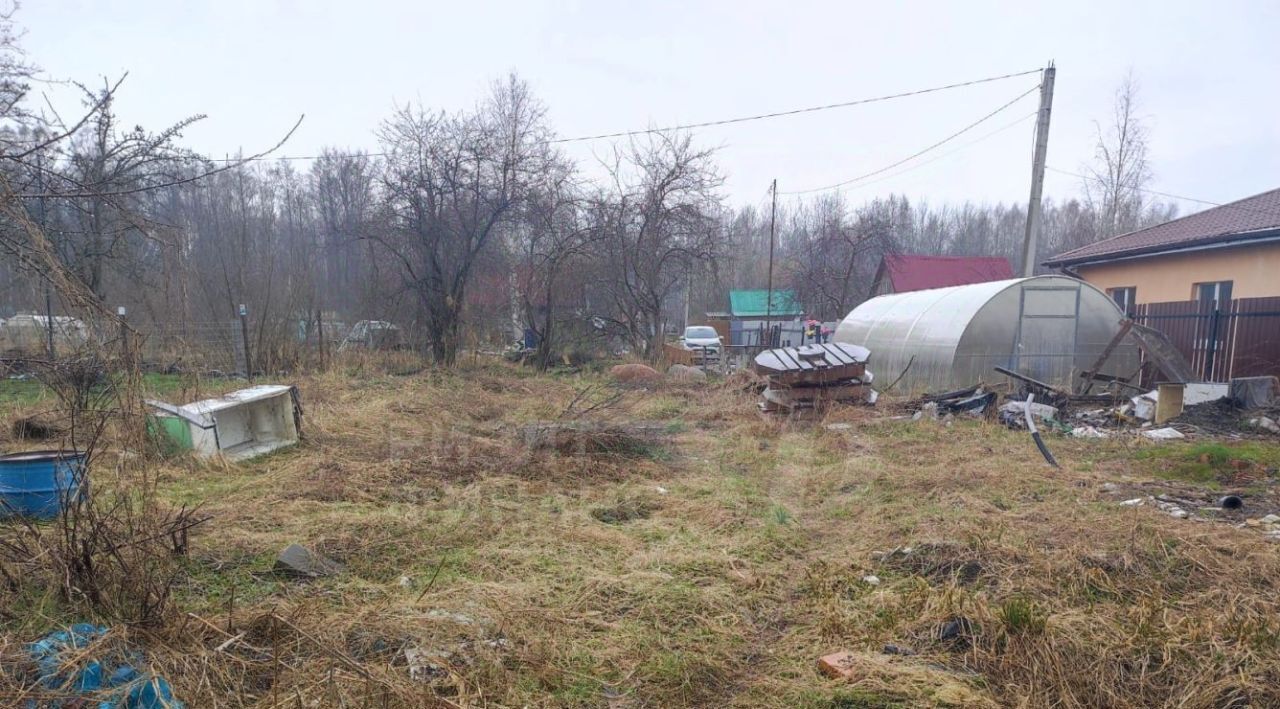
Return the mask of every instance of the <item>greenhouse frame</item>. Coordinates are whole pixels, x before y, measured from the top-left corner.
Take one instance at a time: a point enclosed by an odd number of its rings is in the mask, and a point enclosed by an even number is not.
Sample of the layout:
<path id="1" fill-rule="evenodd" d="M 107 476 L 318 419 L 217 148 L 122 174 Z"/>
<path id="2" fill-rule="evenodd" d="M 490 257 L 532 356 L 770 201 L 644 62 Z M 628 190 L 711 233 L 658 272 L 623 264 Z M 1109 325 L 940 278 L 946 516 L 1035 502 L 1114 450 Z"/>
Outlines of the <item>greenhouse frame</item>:
<path id="1" fill-rule="evenodd" d="M 833 341 L 868 347 L 878 381 L 891 382 L 901 377 L 896 393 L 917 394 L 955 390 L 981 383 L 1007 383 L 1009 379 L 993 370 L 999 365 L 1064 390 L 1077 391 L 1084 384 L 1079 374 L 1092 366 L 1119 331 L 1124 314 L 1109 296 L 1086 282 L 1063 276 L 1039 276 L 879 296 L 860 304 L 838 326 Z M 1115 349 L 1099 372 L 1124 379 L 1135 376 L 1141 363 L 1136 345 L 1126 340 Z"/>

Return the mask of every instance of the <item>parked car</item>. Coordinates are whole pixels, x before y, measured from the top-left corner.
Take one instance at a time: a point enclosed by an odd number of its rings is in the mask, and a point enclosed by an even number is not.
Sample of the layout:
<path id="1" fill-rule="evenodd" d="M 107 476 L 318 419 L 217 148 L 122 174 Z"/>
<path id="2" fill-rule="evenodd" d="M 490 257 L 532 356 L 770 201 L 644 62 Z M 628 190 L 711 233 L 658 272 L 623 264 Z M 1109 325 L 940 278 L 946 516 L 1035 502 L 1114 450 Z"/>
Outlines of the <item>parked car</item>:
<path id="1" fill-rule="evenodd" d="M 402 345 L 401 332 L 399 327 L 387 321 L 374 321 L 362 320 L 357 323 L 339 345 L 339 351 L 352 347 L 359 348 L 381 350 L 401 349 Z"/>
<path id="2" fill-rule="evenodd" d="M 684 349 L 689 350 L 693 353 L 693 359 L 695 363 L 710 363 L 719 361 L 722 348 L 722 343 L 719 335 L 714 328 L 707 326 L 690 326 L 685 329 L 684 334 L 680 339 L 681 344 Z"/>

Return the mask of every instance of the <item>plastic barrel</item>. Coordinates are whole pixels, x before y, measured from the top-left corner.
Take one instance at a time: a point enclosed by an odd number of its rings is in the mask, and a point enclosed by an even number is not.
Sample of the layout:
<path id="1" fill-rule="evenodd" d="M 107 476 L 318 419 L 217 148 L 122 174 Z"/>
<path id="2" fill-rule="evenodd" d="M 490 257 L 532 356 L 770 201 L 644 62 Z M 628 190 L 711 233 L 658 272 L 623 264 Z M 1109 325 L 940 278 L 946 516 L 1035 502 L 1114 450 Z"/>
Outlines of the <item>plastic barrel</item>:
<path id="1" fill-rule="evenodd" d="M 65 503 L 80 493 L 80 480 L 85 454 L 76 451 L 44 450 L 0 455 L 0 518 L 19 516 L 41 519 L 53 519 L 59 515 Z"/>

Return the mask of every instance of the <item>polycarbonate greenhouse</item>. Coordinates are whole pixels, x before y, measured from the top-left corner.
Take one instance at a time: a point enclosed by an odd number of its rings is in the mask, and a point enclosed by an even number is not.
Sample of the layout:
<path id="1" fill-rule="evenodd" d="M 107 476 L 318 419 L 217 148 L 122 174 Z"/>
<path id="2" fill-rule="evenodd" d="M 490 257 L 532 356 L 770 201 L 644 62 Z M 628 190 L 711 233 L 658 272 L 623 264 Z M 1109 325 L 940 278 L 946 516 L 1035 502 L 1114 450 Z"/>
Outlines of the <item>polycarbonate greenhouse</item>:
<path id="1" fill-rule="evenodd" d="M 1063 276 L 1040 276 L 880 296 L 866 301 L 851 312 L 838 326 L 833 341 L 864 346 L 871 351 L 870 368 L 875 370 L 877 383 L 889 383 L 901 376 L 896 392 L 916 393 L 950 391 L 985 382 L 1009 382 L 992 368 L 1002 366 L 1064 389 L 1078 390 L 1082 382 L 1078 374 L 1090 368 L 1118 331 L 1124 315 L 1111 298 L 1086 282 Z M 1126 340 L 1114 351 L 1100 372 L 1127 378 L 1135 373 L 1140 365 L 1136 346 Z"/>

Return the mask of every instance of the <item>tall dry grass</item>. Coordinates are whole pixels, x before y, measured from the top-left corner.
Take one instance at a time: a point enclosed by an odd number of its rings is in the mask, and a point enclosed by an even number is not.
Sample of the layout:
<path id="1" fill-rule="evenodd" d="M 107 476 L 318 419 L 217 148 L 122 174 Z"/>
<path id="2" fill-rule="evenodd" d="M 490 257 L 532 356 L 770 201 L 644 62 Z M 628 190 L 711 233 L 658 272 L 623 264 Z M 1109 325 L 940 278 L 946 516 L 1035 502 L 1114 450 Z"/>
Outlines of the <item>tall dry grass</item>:
<path id="1" fill-rule="evenodd" d="M 1131 442 L 1052 440 L 1063 470 L 1048 470 L 1025 435 L 966 419 L 951 425 L 892 421 L 871 408 L 838 409 L 816 424 L 764 419 L 754 412 L 754 394 L 733 386 L 660 386 L 629 390 L 588 420 L 661 424 L 663 445 L 640 455 L 611 455 L 610 448 L 529 446 L 523 432 L 532 424 L 563 421 L 614 393 L 596 374 L 545 376 L 482 358 L 440 371 L 399 353 L 388 359 L 360 354 L 301 381 L 306 439 L 301 447 L 236 467 L 177 458 L 151 464 L 168 505 L 201 503 L 212 522 L 193 531 L 172 618 L 158 627 L 129 629 L 127 637 L 190 706 L 569 706 L 1174 707 L 1279 706 L 1275 548 L 1254 531 L 1215 521 L 1178 520 L 1149 507 L 1119 507 L 1100 485 L 1158 480 Z M 9 599 L 3 623 L 7 697 L 24 690 L 20 644 L 55 624 L 81 618 L 52 597 Z M 307 582 L 275 575 L 270 569 L 276 550 L 300 542 L 344 564 L 344 573 Z M 816 657 L 841 648 L 855 652 L 857 673 L 850 683 L 826 679 L 813 668 Z M 1250 495 L 1250 505 L 1273 499 L 1270 474 Z M 884 654 L 889 643 L 911 654 Z"/>

